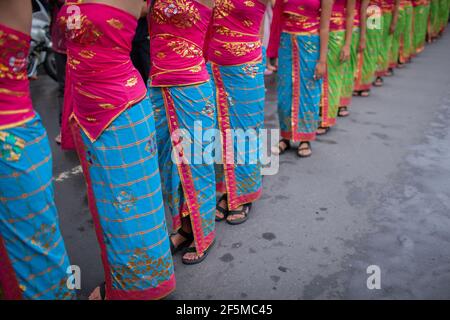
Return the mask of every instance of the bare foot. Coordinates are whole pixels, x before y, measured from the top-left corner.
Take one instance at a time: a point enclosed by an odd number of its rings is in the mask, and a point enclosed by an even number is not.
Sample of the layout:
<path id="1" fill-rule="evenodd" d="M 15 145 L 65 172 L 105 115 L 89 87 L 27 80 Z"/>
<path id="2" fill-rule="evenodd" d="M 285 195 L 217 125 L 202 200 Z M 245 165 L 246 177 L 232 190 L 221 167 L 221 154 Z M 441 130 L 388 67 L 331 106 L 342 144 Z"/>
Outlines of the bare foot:
<path id="1" fill-rule="evenodd" d="M 301 142 L 298 148 L 297 152 L 300 157 L 310 157 L 312 154 L 312 150 L 309 142 Z"/>
<path id="2" fill-rule="evenodd" d="M 182 259 L 190 262 L 195 261 L 201 259 L 204 255 L 204 253 L 203 252 L 200 256 L 197 252 L 187 252 L 183 255 Z M 190 246 L 189 248 L 195 248 L 195 243 L 193 242 Z"/>
<path id="3" fill-rule="evenodd" d="M 94 290 L 90 295 L 88 299 L 91 300 L 103 300 L 101 295 L 101 291 L 100 286 L 99 286 L 94 289 Z"/>
<path id="4" fill-rule="evenodd" d="M 226 198 L 224 198 L 216 205 L 218 206 L 226 211 L 227 210 L 228 210 L 227 202 Z M 216 218 L 219 220 L 223 220 L 225 218 L 225 214 L 222 212 L 216 209 Z"/>

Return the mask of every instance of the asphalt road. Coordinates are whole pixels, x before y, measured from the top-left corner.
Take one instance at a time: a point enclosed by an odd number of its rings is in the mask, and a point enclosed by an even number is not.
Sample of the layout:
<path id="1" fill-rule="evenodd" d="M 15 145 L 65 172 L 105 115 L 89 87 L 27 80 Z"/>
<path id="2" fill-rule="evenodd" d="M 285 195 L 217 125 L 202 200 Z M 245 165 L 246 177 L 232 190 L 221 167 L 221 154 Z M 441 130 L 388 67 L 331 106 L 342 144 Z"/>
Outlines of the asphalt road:
<path id="1" fill-rule="evenodd" d="M 448 31 L 441 40 L 429 46 L 414 62 L 387 79 L 383 88 L 374 90 L 371 98 L 355 98 L 350 117 L 339 121 L 336 128 L 313 144 L 314 157 L 299 160 L 293 151 L 282 156 L 279 173 L 264 179 L 264 196 L 253 208 L 250 219 L 246 224 L 233 227 L 223 223 L 217 226 L 218 243 L 206 261 L 199 266 L 183 266 L 179 256 L 175 258 L 177 282 L 177 290 L 169 299 L 343 299 L 352 298 L 375 299 L 414 299 L 425 298 L 450 299 L 450 141 L 450 35 Z M 82 288 L 79 298 L 84 298 L 103 278 L 99 251 L 86 201 L 84 184 L 75 153 L 63 153 L 52 141 L 57 206 L 59 210 L 62 230 L 72 263 L 80 266 L 82 271 Z M 58 132 L 56 83 L 45 76 L 32 83 L 34 103 L 41 115 L 52 139 Z M 277 127 L 275 86 L 273 79 L 269 79 L 266 119 L 267 128 Z M 369 265 L 379 266 L 381 273 L 381 289 L 369 290 L 366 285 Z"/>

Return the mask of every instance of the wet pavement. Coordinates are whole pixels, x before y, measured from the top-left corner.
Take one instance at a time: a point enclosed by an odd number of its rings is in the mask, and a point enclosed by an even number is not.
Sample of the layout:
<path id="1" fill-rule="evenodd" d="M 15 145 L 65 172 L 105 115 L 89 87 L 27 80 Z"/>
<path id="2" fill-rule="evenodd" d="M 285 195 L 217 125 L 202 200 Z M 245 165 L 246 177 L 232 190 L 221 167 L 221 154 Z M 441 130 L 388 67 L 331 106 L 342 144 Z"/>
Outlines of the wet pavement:
<path id="1" fill-rule="evenodd" d="M 441 40 L 431 45 L 410 64 L 386 80 L 384 88 L 374 89 L 370 98 L 355 98 L 348 118 L 340 119 L 336 128 L 313 144 L 313 157 L 299 160 L 293 151 L 281 156 L 279 174 L 264 178 L 264 196 L 254 206 L 249 221 L 242 226 L 230 226 L 225 223 L 218 223 L 216 247 L 204 263 L 197 266 L 183 266 L 179 256 L 175 257 L 177 290 L 169 299 L 344 299 L 351 298 L 374 299 L 414 299 L 425 298 L 450 299 L 450 125 L 450 35 L 448 31 Z M 86 201 L 84 183 L 75 153 L 61 151 L 52 140 L 56 196 L 62 230 L 72 263 L 82 268 L 82 289 L 79 297 L 84 298 L 104 278 L 99 251 Z M 43 76 L 32 84 L 33 100 L 52 139 L 58 132 L 57 84 L 47 77 Z M 266 123 L 269 128 L 277 127 L 275 86 L 273 80 L 268 79 L 269 87 L 266 108 Z M 369 290 L 367 286 L 367 267 L 377 265 L 381 271 L 381 290 Z"/>

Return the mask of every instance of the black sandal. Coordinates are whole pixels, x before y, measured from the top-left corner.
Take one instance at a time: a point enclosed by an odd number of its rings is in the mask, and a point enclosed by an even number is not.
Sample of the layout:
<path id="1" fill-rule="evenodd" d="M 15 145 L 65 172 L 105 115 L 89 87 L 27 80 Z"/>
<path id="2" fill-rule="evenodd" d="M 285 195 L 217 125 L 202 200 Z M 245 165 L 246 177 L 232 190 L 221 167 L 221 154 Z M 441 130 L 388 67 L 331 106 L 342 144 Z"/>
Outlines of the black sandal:
<path id="1" fill-rule="evenodd" d="M 373 83 L 374 86 L 377 87 L 382 87 L 384 85 L 384 81 L 382 77 L 377 77 L 375 81 Z"/>
<path id="2" fill-rule="evenodd" d="M 106 284 L 104 281 L 101 285 L 100 283 L 100 295 L 102 300 L 106 300 Z"/>
<path id="3" fill-rule="evenodd" d="M 219 222 L 225 220 L 229 212 L 228 209 L 226 209 L 222 207 L 219 205 L 222 201 L 226 201 L 227 203 L 227 193 L 223 194 L 219 200 L 216 205 L 216 210 L 223 214 L 224 215 L 223 218 L 218 218 L 216 214 L 215 217 L 215 221 Z"/>
<path id="4" fill-rule="evenodd" d="M 360 92 L 360 96 L 363 97 L 369 97 L 370 95 L 370 90 L 364 90 Z"/>
<path id="5" fill-rule="evenodd" d="M 338 110 L 338 116 L 341 117 L 345 117 L 349 116 L 350 112 L 348 111 L 348 107 L 344 106 L 343 107 L 339 107 Z M 347 114 L 341 114 L 341 111 L 348 112 Z"/>
<path id="6" fill-rule="evenodd" d="M 303 141 L 305 142 L 301 142 L 297 150 L 297 156 L 301 158 L 307 158 L 311 156 L 312 155 L 312 150 L 311 145 L 309 141 Z M 307 155 L 303 155 L 299 152 L 303 151 L 307 151 L 305 150 L 310 150 L 311 152 Z M 307 144 L 307 147 L 299 147 L 303 144 Z"/>
<path id="7" fill-rule="evenodd" d="M 178 252 L 191 244 L 194 239 L 193 235 L 194 234 L 185 232 L 181 227 L 177 232 L 171 234 L 170 237 L 169 242 L 170 240 L 170 248 L 172 255 L 176 254 Z M 176 248 L 172 241 L 171 238 L 173 236 L 177 234 L 181 234 L 180 235 L 187 240 L 182 241 Z"/>
<path id="8" fill-rule="evenodd" d="M 317 129 L 322 129 L 325 131 L 323 132 L 316 132 L 317 135 L 324 135 L 328 133 L 330 129 L 330 127 L 320 127 Z"/>
<path id="9" fill-rule="evenodd" d="M 243 214 L 244 216 L 242 218 L 238 219 L 231 220 L 231 221 L 227 219 L 227 223 L 231 225 L 238 225 L 243 223 L 247 221 L 249 213 L 252 207 L 252 203 L 248 203 L 243 205 L 241 210 L 235 210 L 229 211 L 229 212 L 228 216 L 241 215 Z"/>
<path id="10" fill-rule="evenodd" d="M 203 252 L 203 256 L 197 259 L 192 260 L 188 259 L 182 258 L 182 263 L 186 265 L 193 265 L 201 263 L 207 256 L 209 252 L 214 245 L 215 243 L 215 238 L 213 241 L 207 249 Z M 197 252 L 195 247 L 189 247 L 185 249 L 184 254 L 189 253 L 195 253 Z"/>
<path id="11" fill-rule="evenodd" d="M 284 153 L 291 148 L 290 140 L 285 139 L 281 139 L 278 144 L 279 154 L 280 155 Z M 282 149 L 280 146 L 281 141 L 282 142 L 286 145 L 286 148 Z"/>

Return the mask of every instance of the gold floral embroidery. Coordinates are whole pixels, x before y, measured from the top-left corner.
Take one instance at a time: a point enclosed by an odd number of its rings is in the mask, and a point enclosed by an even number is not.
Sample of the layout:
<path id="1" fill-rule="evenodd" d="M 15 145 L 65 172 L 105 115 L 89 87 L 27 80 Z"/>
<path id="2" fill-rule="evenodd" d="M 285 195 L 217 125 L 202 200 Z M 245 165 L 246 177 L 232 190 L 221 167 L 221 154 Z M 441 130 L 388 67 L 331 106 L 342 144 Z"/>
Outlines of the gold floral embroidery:
<path id="1" fill-rule="evenodd" d="M 133 78 L 128 79 L 126 85 L 124 86 L 129 87 L 134 87 L 138 82 L 138 78 L 135 76 L 131 77 Z"/>
<path id="2" fill-rule="evenodd" d="M 198 65 L 193 67 L 192 67 L 188 70 L 193 73 L 197 73 L 201 71 L 202 69 L 202 67 Z"/>
<path id="3" fill-rule="evenodd" d="M 99 38 L 103 36 L 103 34 L 85 15 L 81 15 L 81 28 L 76 28 L 67 30 L 66 38 L 67 38 L 77 43 L 85 45 L 89 45 L 95 43 Z"/>
<path id="4" fill-rule="evenodd" d="M 9 34 L 1 30 L 0 31 L 0 62 L 0 78 L 6 78 L 16 80 L 22 80 L 27 79 L 27 74 L 26 70 L 27 62 L 27 57 L 28 53 L 26 49 L 28 46 L 27 41 L 21 40 L 14 34 Z"/>
<path id="5" fill-rule="evenodd" d="M 100 107 L 104 109 L 113 109 L 116 107 L 112 104 L 108 103 L 101 103 L 103 104 L 99 104 L 99 108 Z"/>
<path id="6" fill-rule="evenodd" d="M 172 270 L 172 263 L 170 255 L 157 258 L 150 256 L 145 248 L 140 248 L 134 250 L 130 256 L 128 262 L 122 265 L 112 265 L 111 270 L 113 281 L 113 287 L 123 290 L 142 290 L 145 288 L 151 287 L 156 288 L 162 282 L 170 278 Z"/>
<path id="7" fill-rule="evenodd" d="M 220 26 L 216 28 L 216 32 L 221 35 L 235 37 L 240 37 L 244 36 L 240 33 L 232 30 L 224 26 Z"/>
<path id="8" fill-rule="evenodd" d="M 167 45 L 175 52 L 181 56 L 181 57 L 188 58 L 200 57 L 203 56 L 203 51 L 197 46 L 196 45 L 184 40 L 172 40 L 174 41 L 170 41 Z"/>
<path id="9" fill-rule="evenodd" d="M 225 43 L 223 44 L 223 48 L 225 49 L 234 55 L 240 57 L 244 56 L 249 53 L 261 47 L 261 42 L 259 41 L 257 42 L 245 42 Z"/>
<path id="10" fill-rule="evenodd" d="M 94 52 L 90 50 L 84 50 L 80 51 L 79 55 L 84 58 L 89 59 L 91 59 L 96 55 L 95 52 Z"/>
<path id="11" fill-rule="evenodd" d="M 114 28 L 118 29 L 119 30 L 123 29 L 124 25 L 123 24 L 120 20 L 112 18 L 108 20 L 107 19 L 107 23 Z"/>
<path id="12" fill-rule="evenodd" d="M 169 23 L 174 25 L 179 28 L 183 28 L 184 29 L 189 28 L 196 24 L 201 18 L 199 11 L 192 1 L 186 0 L 163 0 L 159 1 L 156 1 L 154 6 L 153 13 L 155 20 L 158 24 L 162 24 Z"/>
<path id="13" fill-rule="evenodd" d="M 253 22 L 250 20 L 243 20 L 243 22 L 242 22 L 244 26 L 249 27 L 253 26 Z"/>
<path id="14" fill-rule="evenodd" d="M 215 0 L 214 17 L 216 19 L 221 19 L 227 17 L 230 13 L 235 7 L 231 0 Z"/>
<path id="15" fill-rule="evenodd" d="M 259 69 L 260 68 L 256 65 L 251 65 L 249 64 L 242 67 L 242 69 L 246 74 L 252 78 L 255 78 L 257 76 Z"/>
<path id="16" fill-rule="evenodd" d="M 252 1 L 244 1 L 244 4 L 248 7 L 254 7 L 255 5 L 256 4 Z"/>

